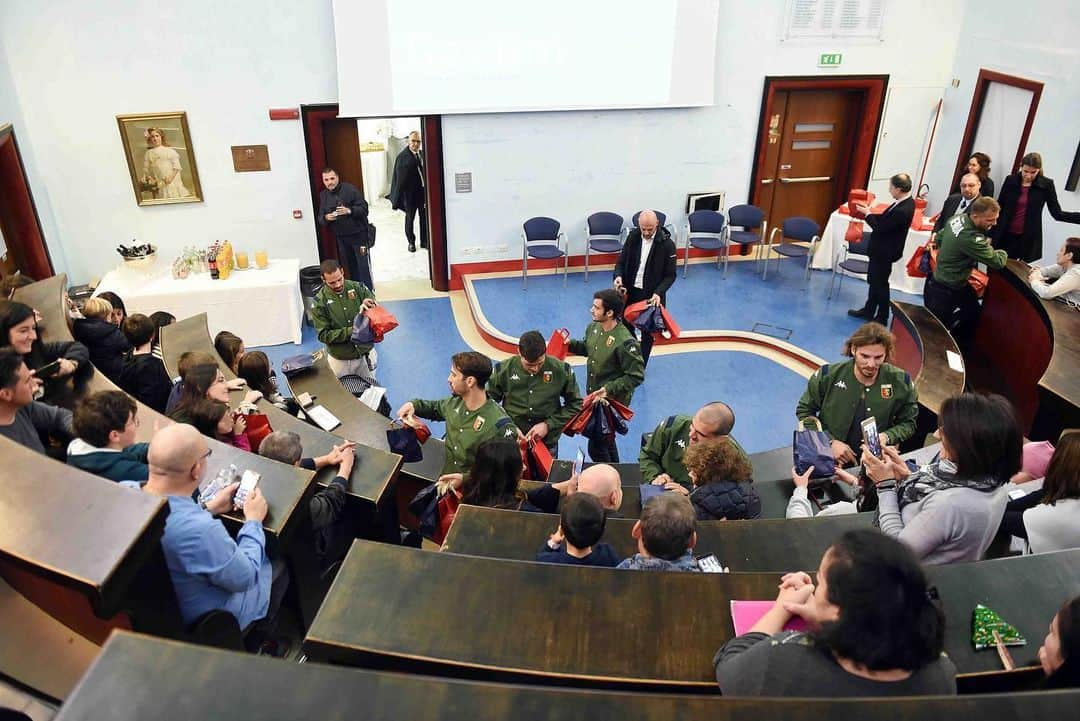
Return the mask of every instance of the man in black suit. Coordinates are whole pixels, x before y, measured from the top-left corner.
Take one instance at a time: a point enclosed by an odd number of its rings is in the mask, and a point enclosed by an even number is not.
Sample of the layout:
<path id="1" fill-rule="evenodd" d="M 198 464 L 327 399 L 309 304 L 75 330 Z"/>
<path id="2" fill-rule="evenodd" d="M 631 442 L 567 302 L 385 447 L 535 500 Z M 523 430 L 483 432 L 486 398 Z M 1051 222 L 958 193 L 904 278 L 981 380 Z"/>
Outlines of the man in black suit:
<path id="1" fill-rule="evenodd" d="M 943 228 L 945 223 L 952 217 L 960 213 L 970 213 L 971 205 L 981 194 L 981 181 L 977 175 L 969 173 L 962 176 L 960 183 L 960 192 L 950 195 L 945 201 L 933 229 L 932 238 Z"/>
<path id="2" fill-rule="evenodd" d="M 428 248 L 426 215 L 423 211 L 425 204 L 425 192 L 423 176 L 423 158 L 421 152 L 421 138 L 418 132 L 414 131 L 409 134 L 409 144 L 396 158 L 391 184 L 390 199 L 393 209 L 405 211 L 405 232 L 408 242 L 409 252 L 416 252 L 416 239 L 414 229 L 414 222 L 417 212 L 420 211 L 420 243 L 422 248 Z"/>
<path id="3" fill-rule="evenodd" d="M 863 308 L 849 310 L 847 315 L 887 325 L 890 299 L 889 280 L 893 264 L 902 257 L 907 236 L 914 215 L 915 203 L 911 196 L 912 182 L 910 176 L 902 173 L 890 177 L 889 193 L 895 201 L 883 213 L 870 215 L 867 205 L 858 205 L 857 209 L 866 215 L 866 221 L 873 231 L 870 239 L 868 279 L 869 288 L 867 301 Z"/>
<path id="4" fill-rule="evenodd" d="M 350 279 L 364 284 L 369 288 L 374 288 L 370 270 L 368 251 L 369 238 L 368 231 L 368 206 L 361 192 L 351 183 L 341 181 L 335 170 L 328 167 L 323 170 L 322 177 L 324 188 L 320 195 L 320 206 L 317 222 L 321 225 L 330 225 L 337 241 L 340 262 L 348 271 Z"/>
<path id="5" fill-rule="evenodd" d="M 614 288 L 626 296 L 626 305 L 646 300 L 652 305 L 666 305 L 666 292 L 675 281 L 677 270 L 677 251 L 669 232 L 660 226 L 656 215 L 651 209 L 639 213 L 638 227 L 630 231 L 614 268 Z M 643 360 L 647 365 L 653 344 L 652 334 L 643 333 L 640 341 Z"/>

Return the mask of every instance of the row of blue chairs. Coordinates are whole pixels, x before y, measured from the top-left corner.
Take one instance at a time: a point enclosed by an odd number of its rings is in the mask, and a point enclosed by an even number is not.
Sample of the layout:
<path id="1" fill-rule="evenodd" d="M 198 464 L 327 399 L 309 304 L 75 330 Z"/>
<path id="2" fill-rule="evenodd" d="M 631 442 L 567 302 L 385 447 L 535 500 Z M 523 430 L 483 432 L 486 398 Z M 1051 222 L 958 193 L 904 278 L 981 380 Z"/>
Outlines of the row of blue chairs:
<path id="1" fill-rule="evenodd" d="M 820 227 L 814 220 L 799 216 L 786 219 L 767 234 L 768 224 L 763 211 L 756 206 L 745 204 L 735 206 L 726 211 L 698 210 L 689 214 L 684 225 L 683 276 L 687 277 L 690 248 L 717 253 L 717 269 L 723 268 L 722 278 L 726 276 L 731 244 L 755 245 L 755 266 L 760 269 L 763 261 L 762 280 L 766 279 L 772 250 L 779 256 L 805 258 L 805 279 L 809 279 L 811 259 L 820 241 Z M 523 259 L 522 270 L 523 288 L 527 288 L 528 258 L 540 260 L 563 260 L 565 285 L 568 272 L 569 255 L 566 235 L 557 219 L 541 216 L 527 219 L 522 225 Z M 585 272 L 584 279 L 588 281 L 590 253 L 619 253 L 630 230 L 638 227 L 639 211 L 632 216 L 630 226 L 626 226 L 621 215 L 607 210 L 591 214 L 586 220 Z M 654 210 L 660 225 L 668 229 L 678 245 L 676 230 L 662 211 Z"/>

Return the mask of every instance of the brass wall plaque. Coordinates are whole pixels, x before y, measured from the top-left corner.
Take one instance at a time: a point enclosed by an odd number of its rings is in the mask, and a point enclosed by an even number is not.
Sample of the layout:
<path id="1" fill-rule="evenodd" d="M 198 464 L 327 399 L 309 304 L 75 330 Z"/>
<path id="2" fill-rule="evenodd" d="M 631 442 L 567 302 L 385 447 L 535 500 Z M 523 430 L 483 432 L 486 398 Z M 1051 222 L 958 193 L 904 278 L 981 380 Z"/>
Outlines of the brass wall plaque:
<path id="1" fill-rule="evenodd" d="M 235 172 L 244 172 L 267 171 L 271 169 L 267 145 L 244 145 L 240 146 L 231 146 L 232 158 Z"/>

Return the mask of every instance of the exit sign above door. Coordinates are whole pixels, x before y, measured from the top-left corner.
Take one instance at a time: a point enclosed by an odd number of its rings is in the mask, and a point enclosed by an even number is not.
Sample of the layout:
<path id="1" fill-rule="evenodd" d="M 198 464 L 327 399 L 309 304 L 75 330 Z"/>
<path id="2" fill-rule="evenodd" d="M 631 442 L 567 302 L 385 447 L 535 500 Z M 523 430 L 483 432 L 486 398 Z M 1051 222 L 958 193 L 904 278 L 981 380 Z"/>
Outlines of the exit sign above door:
<path id="1" fill-rule="evenodd" d="M 842 53 L 823 53 L 819 55 L 818 67 L 836 67 L 841 65 L 842 59 Z"/>

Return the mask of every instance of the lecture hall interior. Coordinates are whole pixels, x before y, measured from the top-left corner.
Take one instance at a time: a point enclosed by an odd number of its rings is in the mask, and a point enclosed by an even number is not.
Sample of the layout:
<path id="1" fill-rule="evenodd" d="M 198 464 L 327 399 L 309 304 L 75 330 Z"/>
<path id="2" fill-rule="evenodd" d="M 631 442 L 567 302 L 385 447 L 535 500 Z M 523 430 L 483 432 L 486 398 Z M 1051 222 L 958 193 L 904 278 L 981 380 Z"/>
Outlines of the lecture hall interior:
<path id="1" fill-rule="evenodd" d="M 932 719 L 961 713 L 991 719 L 1067 717 L 1080 703 L 1080 7 L 1076 0 L 554 0 L 529 4 L 488 0 L 246 0 L 161 3 L 0 0 L 0 651 L 0 718 L 27 719 L 607 719 Z"/>

